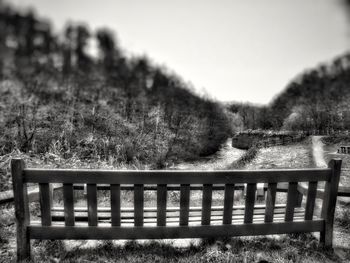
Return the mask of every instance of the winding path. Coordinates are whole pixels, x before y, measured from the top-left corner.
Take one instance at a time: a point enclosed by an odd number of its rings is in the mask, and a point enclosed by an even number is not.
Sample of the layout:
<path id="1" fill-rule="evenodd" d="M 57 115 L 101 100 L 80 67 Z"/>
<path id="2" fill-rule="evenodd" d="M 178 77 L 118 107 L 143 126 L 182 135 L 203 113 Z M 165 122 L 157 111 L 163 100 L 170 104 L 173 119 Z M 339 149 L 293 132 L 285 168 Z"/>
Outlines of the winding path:
<path id="1" fill-rule="evenodd" d="M 227 169 L 227 167 L 242 156 L 245 151 L 232 147 L 232 140 L 229 138 L 219 151 L 219 152 L 213 155 L 198 161 L 181 163 L 170 168 L 182 170 L 222 170 Z"/>
<path id="2" fill-rule="evenodd" d="M 313 136 L 312 139 L 312 141 L 313 157 L 315 165 L 320 168 L 327 167 L 327 165 L 324 156 L 324 152 L 323 147 L 324 145 L 322 141 L 321 140 L 322 136 Z"/>

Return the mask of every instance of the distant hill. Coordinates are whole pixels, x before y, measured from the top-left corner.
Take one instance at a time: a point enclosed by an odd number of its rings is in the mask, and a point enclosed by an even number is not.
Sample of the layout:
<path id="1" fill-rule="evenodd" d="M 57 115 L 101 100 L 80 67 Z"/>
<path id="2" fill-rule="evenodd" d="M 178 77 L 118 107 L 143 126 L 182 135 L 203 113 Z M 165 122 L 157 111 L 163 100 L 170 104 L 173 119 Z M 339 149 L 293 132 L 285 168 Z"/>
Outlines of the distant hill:
<path id="1" fill-rule="evenodd" d="M 67 158 L 74 156 L 78 158 L 150 165 L 154 167 L 162 168 L 171 162 L 193 159 L 216 152 L 231 133 L 228 118 L 222 106 L 208 99 L 200 97 L 193 92 L 188 84 L 178 76 L 166 69 L 155 65 L 146 57 L 127 57 L 119 46 L 112 32 L 104 27 L 93 32 L 83 23 L 69 23 L 61 34 L 54 34 L 49 22 L 39 17 L 31 11 L 20 12 L 5 3 L 0 5 L 0 155 L 16 150 L 38 154 L 52 153 Z M 89 47 L 94 42 L 98 43 L 97 57 L 90 54 Z"/>
<path id="2" fill-rule="evenodd" d="M 277 95 L 269 105 L 263 106 L 258 106 L 247 104 L 232 103 L 227 106 L 230 111 L 236 115 L 237 123 L 241 122 L 243 129 L 273 129 L 294 130 L 310 132 L 314 130 L 318 130 L 322 132 L 331 132 L 335 130 L 350 130 L 350 54 L 345 54 L 337 58 L 330 62 L 306 71 L 297 76 L 293 81 L 289 83 L 284 91 Z"/>
<path id="3" fill-rule="evenodd" d="M 350 54 L 346 54 L 335 59 L 330 63 L 319 66 L 311 70 L 306 71 L 289 84 L 285 90 L 274 99 L 270 106 L 272 117 L 275 121 L 277 126 L 292 129 L 310 130 L 314 129 L 319 130 L 337 130 L 350 129 Z"/>

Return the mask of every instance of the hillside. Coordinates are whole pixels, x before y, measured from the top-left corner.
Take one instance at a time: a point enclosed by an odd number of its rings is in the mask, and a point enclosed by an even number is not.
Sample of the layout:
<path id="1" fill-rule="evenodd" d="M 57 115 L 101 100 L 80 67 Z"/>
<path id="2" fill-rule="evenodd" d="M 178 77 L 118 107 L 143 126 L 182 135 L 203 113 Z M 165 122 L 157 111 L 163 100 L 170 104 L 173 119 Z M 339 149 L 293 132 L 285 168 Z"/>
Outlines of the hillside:
<path id="1" fill-rule="evenodd" d="M 314 129 L 319 130 L 339 130 L 350 129 L 350 54 L 346 54 L 335 59 L 330 63 L 319 66 L 314 69 L 306 71 L 289 84 L 285 90 L 277 96 L 270 106 L 273 116 L 276 120 L 276 124 L 280 127 L 308 130 Z"/>
<path id="2" fill-rule="evenodd" d="M 31 11 L 19 11 L 6 4 L 0 4 L 0 156 L 15 151 L 26 152 L 33 155 L 43 155 L 48 152 L 66 158 L 76 157 L 80 159 L 99 160 L 159 168 L 165 167 L 172 162 L 194 159 L 216 152 L 231 133 L 224 109 L 215 102 L 198 96 L 191 89 L 190 85 L 183 81 L 180 77 L 166 69 L 155 65 L 146 57 L 131 57 L 125 55 L 111 30 L 104 28 L 92 32 L 87 25 L 80 23 L 71 23 L 59 34 L 54 33 L 49 22 L 39 17 Z M 90 47 L 97 42 L 97 55 L 93 56 Z"/>
<path id="3" fill-rule="evenodd" d="M 247 104 L 231 103 L 227 107 L 236 116 L 236 125 L 241 125 L 243 129 L 261 129 L 290 130 L 310 132 L 317 130 L 323 132 L 327 132 L 346 130 L 350 130 L 350 54 L 345 54 L 328 63 L 316 67 L 300 74 L 292 81 L 287 86 L 284 91 L 277 95 L 269 105 L 263 106 L 258 106 Z"/>

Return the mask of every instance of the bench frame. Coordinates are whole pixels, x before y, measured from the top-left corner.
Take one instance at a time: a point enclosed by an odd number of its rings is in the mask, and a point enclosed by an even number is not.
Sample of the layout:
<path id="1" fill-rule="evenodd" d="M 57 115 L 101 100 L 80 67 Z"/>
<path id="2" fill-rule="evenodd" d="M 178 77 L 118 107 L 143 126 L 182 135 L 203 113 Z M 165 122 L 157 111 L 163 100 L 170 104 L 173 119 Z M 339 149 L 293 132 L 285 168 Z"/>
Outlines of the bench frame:
<path id="1" fill-rule="evenodd" d="M 11 163 L 17 233 L 17 261 L 29 259 L 31 254 L 30 239 L 137 239 L 190 238 L 223 237 L 311 232 L 320 232 L 320 243 L 327 247 L 332 247 L 334 217 L 341 166 L 341 160 L 337 159 L 331 160 L 327 168 L 317 169 L 290 169 L 243 171 L 238 170 L 226 171 L 124 171 L 53 169 L 26 169 L 23 159 L 12 159 Z M 73 184 L 87 184 L 87 196 L 88 226 L 75 226 L 74 217 Z M 134 226 L 128 227 L 121 225 L 121 199 L 120 194 L 121 184 L 134 184 Z M 109 184 L 111 193 L 111 225 L 98 224 L 97 209 L 97 184 Z M 168 184 L 180 185 L 180 203 L 179 226 L 167 226 L 166 207 Z M 144 226 L 144 185 L 157 185 L 157 205 L 156 226 Z M 51 211 L 52 207 L 52 193 L 50 187 L 53 183 L 63 183 L 63 192 L 65 225 L 61 226 L 52 225 Z M 189 204 L 191 184 L 201 184 L 203 191 L 201 218 L 201 225 L 189 226 Z M 247 192 L 245 201 L 244 220 L 242 224 L 232 224 L 233 198 L 235 184 L 247 183 Z M 222 225 L 211 225 L 211 214 L 212 192 L 214 183 L 224 185 L 224 201 Z M 31 225 L 27 189 L 27 183 L 38 183 L 40 191 L 39 196 L 41 211 L 41 225 Z M 268 183 L 264 222 L 260 223 L 253 223 L 254 206 L 257 183 Z M 283 222 L 273 222 L 277 183 L 288 183 L 287 199 L 285 217 Z M 309 187 L 306 196 L 305 217 L 303 221 L 293 222 L 294 209 L 298 204 L 298 182 L 309 182 Z M 321 218 L 314 219 L 315 200 L 317 196 L 317 185 L 318 181 L 325 181 Z"/>

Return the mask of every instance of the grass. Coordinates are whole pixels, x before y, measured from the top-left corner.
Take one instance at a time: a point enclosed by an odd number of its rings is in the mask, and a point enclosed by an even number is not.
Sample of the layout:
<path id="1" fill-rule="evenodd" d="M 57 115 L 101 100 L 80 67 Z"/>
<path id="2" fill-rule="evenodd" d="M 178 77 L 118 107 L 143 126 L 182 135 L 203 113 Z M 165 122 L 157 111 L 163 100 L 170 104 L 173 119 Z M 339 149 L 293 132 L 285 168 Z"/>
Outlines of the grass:
<path id="1" fill-rule="evenodd" d="M 336 221 L 337 225 L 341 227 L 345 230 L 349 232 L 350 235 L 350 203 L 339 208 L 336 214 Z"/>
<path id="2" fill-rule="evenodd" d="M 203 240 L 198 244 L 191 244 L 186 247 L 176 247 L 171 242 L 161 241 L 151 241 L 143 244 L 135 241 L 129 241 L 122 245 L 114 244 L 114 242 L 108 241 L 101 242 L 95 247 L 88 247 L 78 246 L 73 249 L 67 249 L 67 246 L 61 241 L 54 241 L 34 242 L 34 248 L 36 253 L 34 257 L 34 261 L 54 262 L 160 262 L 182 262 L 186 263 L 193 262 L 342 262 L 330 251 L 325 251 L 318 246 L 318 241 L 310 235 L 284 235 L 277 237 L 239 238 L 224 240 Z"/>
<path id="3" fill-rule="evenodd" d="M 286 146 L 276 146 L 265 148 L 261 148 L 253 160 L 246 164 L 243 168 L 248 170 L 257 169 L 262 169 L 285 168 L 309 168 L 313 166 L 312 154 L 310 142 L 312 141 L 308 138 L 301 142 Z"/>

